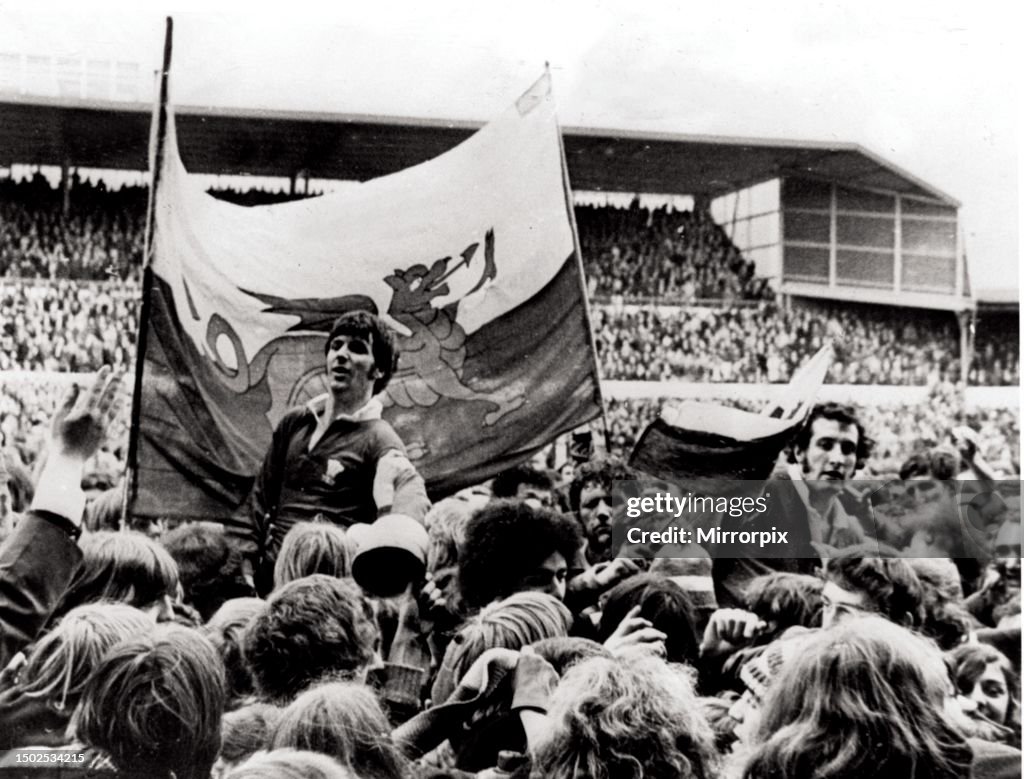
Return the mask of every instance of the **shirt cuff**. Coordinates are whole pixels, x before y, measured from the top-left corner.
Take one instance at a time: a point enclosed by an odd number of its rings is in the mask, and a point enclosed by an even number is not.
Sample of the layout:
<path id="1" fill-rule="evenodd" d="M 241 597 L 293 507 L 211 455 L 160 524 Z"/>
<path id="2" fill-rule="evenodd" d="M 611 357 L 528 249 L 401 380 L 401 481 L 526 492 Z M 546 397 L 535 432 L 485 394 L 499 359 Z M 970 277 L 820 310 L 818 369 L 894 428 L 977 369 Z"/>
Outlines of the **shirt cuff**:
<path id="1" fill-rule="evenodd" d="M 81 488 L 83 464 L 80 459 L 60 455 L 50 452 L 38 481 L 31 507 L 32 510 L 49 512 L 66 518 L 77 527 L 81 524 L 86 502 L 85 495 Z"/>

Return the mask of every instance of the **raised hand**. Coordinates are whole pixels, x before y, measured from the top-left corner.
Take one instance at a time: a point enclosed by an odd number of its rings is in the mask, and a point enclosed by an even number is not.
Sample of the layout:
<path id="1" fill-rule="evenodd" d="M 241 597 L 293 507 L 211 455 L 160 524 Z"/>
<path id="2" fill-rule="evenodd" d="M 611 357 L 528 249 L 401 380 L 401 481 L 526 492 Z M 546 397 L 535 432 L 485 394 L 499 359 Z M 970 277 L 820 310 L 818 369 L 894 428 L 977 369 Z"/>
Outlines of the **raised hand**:
<path id="1" fill-rule="evenodd" d="M 48 453 L 70 459 L 85 461 L 97 451 L 111 417 L 121 379 L 121 374 L 112 372 L 111 366 L 104 366 L 97 372 L 91 388 L 84 390 L 75 385 L 70 388 L 54 415 L 51 424 Z"/>
<path id="2" fill-rule="evenodd" d="M 603 644 L 614 656 L 631 649 L 640 649 L 664 657 L 666 653 L 665 641 L 668 635 L 655 628 L 652 622 L 640 616 L 641 608 L 639 605 L 633 607 L 624 617 L 614 632 Z"/>

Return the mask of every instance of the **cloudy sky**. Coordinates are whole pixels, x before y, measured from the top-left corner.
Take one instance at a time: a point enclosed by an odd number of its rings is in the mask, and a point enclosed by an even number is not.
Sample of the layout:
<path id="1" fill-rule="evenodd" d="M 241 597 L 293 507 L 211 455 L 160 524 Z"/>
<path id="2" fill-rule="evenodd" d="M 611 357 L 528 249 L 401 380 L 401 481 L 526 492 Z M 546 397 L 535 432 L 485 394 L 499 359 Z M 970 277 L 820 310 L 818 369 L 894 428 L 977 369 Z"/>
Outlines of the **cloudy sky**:
<path id="1" fill-rule="evenodd" d="M 859 143 L 961 201 L 969 260 L 974 288 L 1018 286 L 1018 112 L 1021 87 L 1018 21 L 1009 3 L 890 0 L 777 1 L 717 0 L 713 3 L 606 0 L 485 4 L 446 0 L 323 4 L 146 3 L 147 8 L 92 2 L 87 7 L 0 2 L 0 51 L 133 61 L 151 71 L 159 62 L 165 14 L 175 15 L 174 100 L 183 104 L 402 115 L 485 120 L 499 113 L 551 63 L 561 123 L 605 128 Z"/>

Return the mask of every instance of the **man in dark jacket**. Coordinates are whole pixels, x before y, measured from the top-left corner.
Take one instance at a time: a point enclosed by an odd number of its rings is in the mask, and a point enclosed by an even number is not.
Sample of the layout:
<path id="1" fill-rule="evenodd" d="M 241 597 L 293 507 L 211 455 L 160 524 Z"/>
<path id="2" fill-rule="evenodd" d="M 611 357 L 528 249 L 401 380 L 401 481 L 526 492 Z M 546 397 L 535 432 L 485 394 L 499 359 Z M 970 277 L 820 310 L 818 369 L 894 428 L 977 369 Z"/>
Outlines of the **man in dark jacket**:
<path id="1" fill-rule="evenodd" d="M 81 485 L 83 467 L 101 443 L 116 395 L 120 378 L 106 366 L 99 371 L 91 388 L 85 391 L 73 386 L 55 414 L 42 468 L 31 507 L 0 548 L 0 668 L 6 668 L 14 656 L 35 638 L 69 581 L 82 556 L 76 542 L 80 533 L 85 500 Z"/>

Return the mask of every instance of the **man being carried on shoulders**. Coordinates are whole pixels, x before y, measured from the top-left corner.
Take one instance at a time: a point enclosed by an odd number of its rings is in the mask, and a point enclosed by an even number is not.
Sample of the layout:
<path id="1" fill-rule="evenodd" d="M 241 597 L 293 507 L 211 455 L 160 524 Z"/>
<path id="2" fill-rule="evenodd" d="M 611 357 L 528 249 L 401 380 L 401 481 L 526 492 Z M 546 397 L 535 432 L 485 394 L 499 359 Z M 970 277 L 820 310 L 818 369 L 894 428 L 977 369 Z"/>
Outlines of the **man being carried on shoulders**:
<path id="1" fill-rule="evenodd" d="M 391 426 L 381 418 L 383 407 L 377 396 L 387 387 L 399 358 L 392 334 L 376 315 L 360 311 L 346 314 L 336 319 L 326 342 L 326 375 L 329 391 L 302 407 L 290 410 L 278 425 L 249 499 L 250 521 L 243 543 L 246 553 L 260 563 L 263 571 L 272 565 L 284 535 L 296 522 L 323 519 L 344 527 L 375 521 L 380 515 L 391 512 L 410 516 L 421 521 L 429 506 L 423 480 L 407 457 L 403 443 Z"/>

